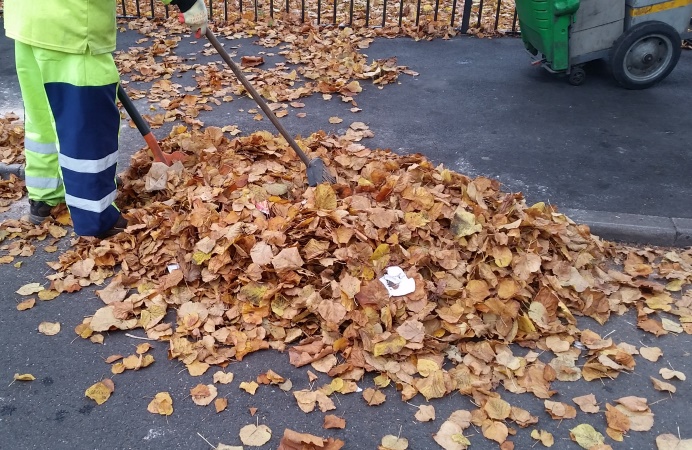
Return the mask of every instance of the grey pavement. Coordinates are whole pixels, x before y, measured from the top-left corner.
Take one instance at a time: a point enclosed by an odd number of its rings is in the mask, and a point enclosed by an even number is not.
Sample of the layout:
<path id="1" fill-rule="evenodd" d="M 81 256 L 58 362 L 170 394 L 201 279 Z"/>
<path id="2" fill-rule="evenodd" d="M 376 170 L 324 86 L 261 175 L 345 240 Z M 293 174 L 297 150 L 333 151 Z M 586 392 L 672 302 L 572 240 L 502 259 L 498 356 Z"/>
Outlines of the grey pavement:
<path id="1" fill-rule="evenodd" d="M 471 176 L 482 175 L 499 179 L 507 190 L 524 192 L 529 202 L 547 201 L 606 231 L 614 223 L 634 236 L 679 238 L 673 227 L 690 230 L 692 202 L 689 111 L 686 103 L 692 93 L 692 53 L 685 52 L 677 69 L 661 86 L 637 93 L 618 88 L 599 64 L 589 67 L 588 83 L 577 88 L 532 66 L 517 39 L 480 40 L 461 37 L 449 41 L 415 42 L 406 39 L 378 40 L 366 52 L 370 58 L 397 56 L 398 62 L 420 73 L 417 77 L 402 75 L 399 84 L 379 89 L 364 82 L 364 91 L 355 98 L 363 111 L 353 115 L 337 98 L 327 102 L 315 96 L 304 100 L 307 118 L 299 119 L 294 109 L 282 122 L 291 133 L 305 135 L 321 129 L 341 133 L 353 120 L 367 123 L 376 136 L 363 144 L 402 152 L 422 152 L 434 161 Z M 386 433 L 409 438 L 409 449 L 438 449 L 431 437 L 453 410 L 475 408 L 468 398 L 456 394 L 434 401 L 437 419 L 423 424 L 413 418 L 417 406 L 426 403 L 420 396 L 403 403 L 393 387 L 386 388 L 387 401 L 379 407 L 366 406 L 359 395 L 336 396 L 337 414 L 347 419 L 345 430 L 322 430 L 323 412 L 300 413 L 291 394 L 262 385 L 254 397 L 238 389 L 238 382 L 252 380 L 270 368 L 293 381 L 294 389 L 309 388 L 305 368 L 290 367 L 287 355 L 271 351 L 254 354 L 225 368 L 236 375 L 232 385 L 219 385 L 219 395 L 228 399 L 229 409 L 218 414 L 211 408 L 195 406 L 187 394 L 197 383 L 210 383 L 213 370 L 201 377 L 190 377 L 181 362 L 167 360 L 166 344 L 154 342 L 155 364 L 143 370 L 114 376 L 115 393 L 100 407 L 83 395 L 90 385 L 111 374 L 104 359 L 113 354 L 131 355 L 139 341 L 120 332 L 108 334 L 103 346 L 79 339 L 71 330 L 101 305 L 91 289 L 64 295 L 19 314 L 14 307 L 23 297 L 14 292 L 28 282 L 45 283 L 46 263 L 58 257 L 39 249 L 33 257 L 24 258 L 20 269 L 7 264 L 0 266 L 0 449 L 210 449 L 208 442 L 240 445 L 238 430 L 250 423 L 268 424 L 275 436 L 263 449 L 275 448 L 284 428 L 343 439 L 347 449 L 374 449 Z M 692 375 L 691 335 L 655 337 L 635 329 L 636 316 L 632 311 L 601 326 L 589 319 L 580 319 L 580 325 L 619 342 L 662 347 L 664 355 L 656 364 L 637 357 L 637 369 L 614 380 L 553 384 L 558 393 L 553 399 L 571 404 L 571 397 L 594 393 L 602 407 L 625 395 L 646 396 L 656 417 L 652 432 L 630 432 L 621 444 L 607 439 L 614 449 L 653 449 L 655 436 L 665 432 L 692 438 L 689 382 L 677 383 L 678 393 L 671 395 L 653 390 L 649 378 L 666 366 Z M 579 414 L 575 420 L 555 421 L 545 414 L 542 401 L 529 395 L 514 395 L 499 389 L 503 398 L 539 417 L 538 428 L 554 433 L 557 449 L 579 449 L 569 438 L 569 429 L 585 421 L 605 433 L 604 414 Z M 239 99 L 200 116 L 207 126 L 236 124 L 246 133 L 261 129 L 273 131 L 268 120 L 257 122 L 246 111 L 253 107 L 249 99 Z M 11 44 L 0 37 L 0 109 L 15 108 L 19 98 L 12 67 Z M 175 412 L 169 419 L 146 412 L 147 404 L 160 390 L 172 393 Z M 143 145 L 137 131 L 123 123 L 121 165 Z M 479 429 L 467 429 L 474 449 L 495 449 L 499 446 L 483 438 Z M 523 429 L 510 439 L 521 450 L 541 447 Z M 61 321 L 62 331 L 52 338 L 36 332 L 39 322 Z M 239 55 L 268 51 L 247 40 L 237 40 Z M 198 54 L 201 45 L 184 40 L 176 50 L 180 54 Z M 120 48 L 126 48 L 142 36 L 130 32 L 119 35 Z M 29 383 L 10 383 L 14 373 L 32 373 L 38 379 Z M 362 389 L 374 386 L 371 376 L 358 383 Z M 344 118 L 342 125 L 329 124 L 330 115 Z M 153 130 L 161 138 L 167 135 L 169 127 Z M 256 417 L 249 414 L 249 407 L 259 408 Z M 147 111 L 146 99 L 139 102 L 142 111 Z M 514 349 L 517 355 L 525 355 L 526 349 Z M 315 386 L 329 382 L 322 376 Z M 197 55 L 199 62 L 213 59 Z M 180 82 L 191 81 L 187 73 Z"/>

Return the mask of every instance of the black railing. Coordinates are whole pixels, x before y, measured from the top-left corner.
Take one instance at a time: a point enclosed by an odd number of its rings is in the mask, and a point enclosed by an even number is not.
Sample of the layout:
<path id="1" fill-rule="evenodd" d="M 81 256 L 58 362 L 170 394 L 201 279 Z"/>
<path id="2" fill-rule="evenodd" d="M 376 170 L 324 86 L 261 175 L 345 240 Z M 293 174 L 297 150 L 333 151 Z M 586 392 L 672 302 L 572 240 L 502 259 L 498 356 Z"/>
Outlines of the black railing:
<path id="1" fill-rule="evenodd" d="M 518 29 L 518 22 L 513 0 L 311 0 L 214 0 L 206 0 L 211 19 L 227 22 L 242 19 L 258 22 L 287 17 L 302 23 L 309 22 L 319 26 L 382 27 L 418 27 L 424 24 L 448 25 L 462 33 L 472 32 L 493 33 L 516 33 Z M 118 13 L 120 18 L 167 18 L 174 10 L 161 4 L 160 0 L 118 0 Z"/>

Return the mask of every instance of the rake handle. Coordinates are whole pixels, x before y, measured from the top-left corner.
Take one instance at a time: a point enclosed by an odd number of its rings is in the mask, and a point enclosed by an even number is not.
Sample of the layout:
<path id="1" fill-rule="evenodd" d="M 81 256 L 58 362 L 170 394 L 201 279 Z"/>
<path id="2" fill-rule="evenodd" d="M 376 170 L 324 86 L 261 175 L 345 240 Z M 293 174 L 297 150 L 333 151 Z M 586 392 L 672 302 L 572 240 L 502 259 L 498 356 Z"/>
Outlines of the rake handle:
<path id="1" fill-rule="evenodd" d="M 241 70 L 221 45 L 211 30 L 207 28 L 206 36 L 209 41 L 233 72 L 237 78 L 277 129 L 304 163 L 306 167 L 310 165 L 310 160 L 303 150 L 299 146 L 283 126 L 268 105 L 261 96 L 250 83 Z"/>
<path id="2" fill-rule="evenodd" d="M 148 124 L 144 119 L 136 108 L 134 104 L 125 91 L 121 84 L 118 84 L 117 92 L 117 96 L 126 111 L 135 124 L 138 130 L 143 137 L 149 148 L 153 153 L 155 161 L 164 163 L 170 166 L 170 162 L 169 162 L 161 149 Z"/>

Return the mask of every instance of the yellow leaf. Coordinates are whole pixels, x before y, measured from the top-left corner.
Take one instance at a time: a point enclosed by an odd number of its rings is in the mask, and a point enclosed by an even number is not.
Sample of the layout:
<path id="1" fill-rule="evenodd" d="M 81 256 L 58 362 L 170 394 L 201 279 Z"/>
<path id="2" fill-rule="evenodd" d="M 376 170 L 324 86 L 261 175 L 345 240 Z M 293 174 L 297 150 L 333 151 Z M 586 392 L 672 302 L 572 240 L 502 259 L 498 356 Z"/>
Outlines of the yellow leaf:
<path id="1" fill-rule="evenodd" d="M 190 364 L 187 365 L 187 367 L 188 371 L 191 376 L 200 376 L 204 374 L 208 369 L 210 367 L 209 364 L 204 363 L 199 361 L 195 361 Z"/>
<path id="2" fill-rule="evenodd" d="M 512 252 L 507 246 L 503 246 L 493 248 L 493 256 L 495 263 L 498 267 L 506 267 L 510 265 L 512 261 Z"/>
<path id="3" fill-rule="evenodd" d="M 171 397 L 168 392 L 160 392 L 155 395 L 155 397 L 149 404 L 147 408 L 148 411 L 154 414 L 158 414 L 166 416 L 170 416 L 173 412 L 173 402 Z"/>
<path id="4" fill-rule="evenodd" d="M 670 291 L 673 292 L 677 292 L 681 291 L 684 284 L 685 284 L 685 280 L 681 279 L 675 279 L 666 284 L 665 289 Z"/>
<path id="5" fill-rule="evenodd" d="M 373 352 L 374 356 L 378 357 L 379 356 L 398 353 L 406 344 L 406 340 L 402 337 L 398 335 L 391 335 L 387 340 L 378 343 L 373 346 Z"/>
<path id="6" fill-rule="evenodd" d="M 324 183 L 319 185 L 315 189 L 315 208 L 323 210 L 332 210 L 336 209 L 337 205 L 337 201 L 336 194 L 333 188 L 328 184 Z"/>
<path id="7" fill-rule="evenodd" d="M 252 395 L 254 395 L 259 386 L 256 382 L 252 381 L 250 382 L 241 382 L 239 386 L 239 388 L 243 390 Z"/>
<path id="8" fill-rule="evenodd" d="M 103 382 L 97 382 L 85 391 L 85 396 L 92 399 L 99 405 L 103 404 L 110 397 L 112 390 Z"/>
<path id="9" fill-rule="evenodd" d="M 31 381 L 35 380 L 35 377 L 31 374 L 21 374 L 15 373 L 13 379 L 17 381 Z"/>
<path id="10" fill-rule="evenodd" d="M 471 235 L 482 230 L 482 225 L 476 222 L 476 216 L 472 213 L 467 211 L 461 206 L 456 210 L 451 223 L 451 230 L 456 237 L 459 238 Z"/>
<path id="11" fill-rule="evenodd" d="M 52 290 L 42 290 L 38 292 L 38 298 L 43 301 L 47 301 L 52 300 L 59 296 L 60 294 L 58 291 L 54 290 L 50 289 Z"/>
<path id="12" fill-rule="evenodd" d="M 201 265 L 204 262 L 208 260 L 212 257 L 211 253 L 207 253 L 200 251 L 196 251 L 192 254 L 192 258 L 193 262 L 197 265 Z"/>
<path id="13" fill-rule="evenodd" d="M 593 426 L 586 424 L 581 424 L 570 430 L 570 435 L 571 439 L 579 444 L 583 449 L 589 449 L 594 446 L 599 445 L 604 443 L 604 436 L 593 428 Z"/>
<path id="14" fill-rule="evenodd" d="M 441 369 L 438 363 L 430 359 L 422 358 L 417 361 L 417 365 L 416 367 L 421 376 L 426 377 L 435 372 Z"/>

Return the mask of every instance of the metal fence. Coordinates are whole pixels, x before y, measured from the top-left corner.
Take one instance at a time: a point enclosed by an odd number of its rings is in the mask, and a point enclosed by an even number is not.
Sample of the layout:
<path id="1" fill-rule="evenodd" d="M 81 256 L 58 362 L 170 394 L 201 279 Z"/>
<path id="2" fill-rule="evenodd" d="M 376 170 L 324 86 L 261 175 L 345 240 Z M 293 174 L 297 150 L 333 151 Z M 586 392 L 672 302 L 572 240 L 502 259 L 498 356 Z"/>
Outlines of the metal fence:
<path id="1" fill-rule="evenodd" d="M 462 33 L 473 32 L 496 33 L 518 33 L 518 24 L 514 0 L 252 0 L 206 0 L 211 19 L 227 22 L 242 19 L 258 22 L 280 18 L 323 26 L 378 27 L 396 26 L 401 27 L 418 27 L 425 24 L 448 25 Z M 121 18 L 136 18 L 143 17 L 156 18 L 166 17 L 177 11 L 161 4 L 160 0 L 118 0 L 118 13 Z"/>

